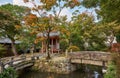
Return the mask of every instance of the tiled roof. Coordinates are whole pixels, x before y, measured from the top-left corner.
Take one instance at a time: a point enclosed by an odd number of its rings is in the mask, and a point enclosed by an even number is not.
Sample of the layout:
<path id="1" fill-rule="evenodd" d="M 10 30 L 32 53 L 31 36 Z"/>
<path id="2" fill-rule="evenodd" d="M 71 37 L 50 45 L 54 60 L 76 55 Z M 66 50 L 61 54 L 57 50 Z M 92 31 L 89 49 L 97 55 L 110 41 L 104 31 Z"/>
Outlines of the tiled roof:
<path id="1" fill-rule="evenodd" d="M 0 43 L 11 43 L 11 40 L 8 38 L 0 38 Z M 15 41 L 16 44 L 19 44 L 21 42 L 19 41 Z"/>
<path id="2" fill-rule="evenodd" d="M 60 32 L 51 32 L 50 35 L 50 37 L 57 36 L 61 35 L 60 34 Z M 37 37 L 42 37 L 44 35 L 46 38 L 47 34 L 46 33 L 42 34 L 44 33 L 39 33 L 38 32 Z"/>

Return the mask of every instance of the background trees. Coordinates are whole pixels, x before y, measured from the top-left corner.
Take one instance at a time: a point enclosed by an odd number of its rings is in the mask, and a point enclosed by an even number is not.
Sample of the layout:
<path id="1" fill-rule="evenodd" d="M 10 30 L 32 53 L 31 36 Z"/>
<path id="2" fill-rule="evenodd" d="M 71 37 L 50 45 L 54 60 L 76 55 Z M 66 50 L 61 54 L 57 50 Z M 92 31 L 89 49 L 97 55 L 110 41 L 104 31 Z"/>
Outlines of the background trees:
<path id="1" fill-rule="evenodd" d="M 112 38 L 110 39 L 111 43 L 109 44 L 112 44 L 115 37 L 117 37 L 117 41 L 119 41 L 118 38 L 119 38 L 119 34 L 118 36 L 120 29 L 120 25 L 119 27 L 120 22 L 118 21 L 120 21 L 119 16 L 120 11 L 118 9 L 120 8 L 119 5 L 120 0 L 115 0 L 117 1 L 111 0 L 105 0 L 107 1 L 101 0 L 89 0 L 91 1 L 87 0 L 83 0 L 82 3 L 83 6 L 87 8 L 95 8 L 95 10 L 97 14 L 98 20 L 99 18 L 98 25 L 100 25 L 100 31 L 102 26 L 102 31 L 106 31 L 103 33 L 107 36 L 106 37 Z"/>
<path id="2" fill-rule="evenodd" d="M 84 13 L 73 16 L 73 20 L 71 21 L 73 21 L 72 25 L 73 29 L 72 31 L 71 38 L 73 44 L 78 46 L 82 49 L 80 50 L 99 50 L 103 48 L 103 44 L 105 46 L 103 38 L 102 33 L 101 34 L 99 30 L 98 32 L 97 25 L 94 21 L 93 15 L 89 14 L 91 13 L 84 12 Z"/>
<path id="3" fill-rule="evenodd" d="M 3 35 L 1 36 L 7 37 L 11 40 L 12 50 L 15 55 L 17 55 L 15 47 L 14 43 L 15 45 L 15 39 L 14 38 L 17 33 L 18 35 L 18 32 L 15 27 L 15 25 L 20 25 L 20 22 L 13 17 L 12 17 L 10 13 L 6 13 L 5 11 L 1 11 L 0 14 L 0 28 L 1 32 L 0 33 Z M 11 32 L 11 30 L 12 30 L 12 31 Z"/>
<path id="4" fill-rule="evenodd" d="M 118 6 L 118 4 L 119 0 L 115 1 L 111 1 L 107 0 L 106 1 L 98 0 L 89 0 L 91 1 L 85 0 L 81 1 L 81 4 L 87 8 L 96 8 L 96 13 L 97 13 L 100 20 L 99 22 L 94 22 L 94 20 L 93 16 L 89 13 L 85 12 L 81 14 L 78 9 L 74 9 L 76 7 L 80 7 L 80 1 L 76 0 L 51 0 L 53 1 L 45 0 L 40 0 L 41 4 L 36 4 L 34 0 L 30 1 L 28 0 L 24 0 L 25 4 L 26 2 L 30 2 L 34 5 L 33 6 L 30 13 L 30 10 L 24 7 L 19 8 L 18 6 L 14 5 L 14 6 L 9 4 L 1 6 L 0 9 L 3 10 L 11 12 L 11 16 L 12 14 L 16 20 L 20 20 L 19 23 L 21 23 L 14 27 L 17 27 L 17 32 L 20 28 L 20 26 L 21 24 L 25 26 L 22 29 L 23 33 L 19 36 L 22 36 L 24 32 L 24 35 L 30 35 L 31 33 L 31 37 L 33 34 L 34 36 L 30 42 L 36 43 L 43 39 L 47 41 L 46 42 L 46 44 L 49 45 L 49 36 L 50 32 L 55 31 L 60 31 L 61 33 L 61 40 L 65 39 L 67 39 L 63 41 L 67 41 L 68 45 L 74 45 L 79 47 L 84 50 L 101 50 L 106 45 L 104 44 L 108 39 L 111 40 L 110 43 L 110 45 L 113 41 L 115 36 L 117 37 L 117 41 L 119 41 L 119 28 L 120 28 L 119 24 L 119 20 L 117 17 L 117 16 L 119 12 L 117 9 L 113 9 Z M 72 20 L 68 21 L 66 16 L 62 16 L 60 15 L 63 9 L 72 9 L 74 10 Z M 46 39 L 45 37 L 41 39 L 39 38 L 34 39 L 38 33 L 43 33 L 44 35 L 47 34 L 47 35 Z M 112 13 L 109 9 L 113 10 L 116 13 L 112 14 Z M 22 23 L 20 22 L 25 22 L 26 25 L 25 25 Z M 23 21 L 23 19 L 24 15 L 25 17 Z M 22 39 L 20 40 L 24 40 L 26 39 Z M 114 6 L 110 6 L 112 5 L 114 5 Z M 12 11 L 11 9 L 12 7 Z"/>
<path id="5" fill-rule="evenodd" d="M 83 6 L 85 6 L 87 8 L 96 8 L 96 13 L 98 14 L 98 18 L 102 19 L 102 21 L 106 22 L 110 22 L 117 21 L 119 24 L 120 20 L 119 18 L 120 16 L 119 15 L 120 11 L 118 10 L 120 7 L 119 6 L 120 0 L 115 0 L 117 1 L 111 0 L 105 0 L 107 1 L 101 0 L 89 0 L 91 1 L 87 0 L 83 0 L 82 4 L 83 2 Z"/>
<path id="6" fill-rule="evenodd" d="M 18 34 L 20 34 L 20 31 L 18 30 L 21 26 L 22 22 L 21 24 L 22 20 L 22 16 L 26 15 L 25 14 L 25 9 L 28 9 L 26 8 L 20 7 L 16 5 L 7 4 L 5 5 L 0 6 L 0 28 L 1 32 L 0 32 L 2 36 L 2 37 L 9 38 L 11 40 L 12 50 L 15 56 L 16 55 L 17 55 L 15 44 L 15 40 L 16 40 Z"/>

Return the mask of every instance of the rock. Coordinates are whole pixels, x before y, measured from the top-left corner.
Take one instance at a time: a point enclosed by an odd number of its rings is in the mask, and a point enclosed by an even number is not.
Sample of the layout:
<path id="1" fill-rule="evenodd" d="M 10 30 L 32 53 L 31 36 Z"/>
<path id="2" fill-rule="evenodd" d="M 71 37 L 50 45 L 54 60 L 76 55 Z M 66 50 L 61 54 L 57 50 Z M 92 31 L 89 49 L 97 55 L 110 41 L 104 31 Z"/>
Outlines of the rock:
<path id="1" fill-rule="evenodd" d="M 40 59 L 36 61 L 33 67 L 34 68 L 37 70 L 44 72 L 52 72 L 64 74 L 67 74 L 75 70 L 76 70 L 76 66 L 71 64 L 70 63 L 70 59 L 68 58 L 62 57 L 57 58 L 55 60 L 55 58 L 51 60 L 47 61 L 45 60 L 47 59 Z"/>

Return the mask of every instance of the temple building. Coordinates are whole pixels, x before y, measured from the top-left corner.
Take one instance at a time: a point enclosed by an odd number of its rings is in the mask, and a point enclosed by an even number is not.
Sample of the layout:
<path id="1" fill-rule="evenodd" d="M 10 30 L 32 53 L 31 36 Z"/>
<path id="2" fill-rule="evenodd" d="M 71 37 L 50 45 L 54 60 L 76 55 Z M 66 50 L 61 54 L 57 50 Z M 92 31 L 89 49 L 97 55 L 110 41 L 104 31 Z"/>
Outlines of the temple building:
<path id="1" fill-rule="evenodd" d="M 11 45 L 11 40 L 8 38 L 1 37 L 0 40 L 0 44 L 4 46 L 5 50 L 5 52 L 4 56 L 10 56 L 14 55 L 11 48 L 12 48 Z M 22 43 L 21 42 L 17 40 L 15 41 L 15 45 Z"/>
<path id="2" fill-rule="evenodd" d="M 55 52 L 59 52 L 60 48 L 59 39 L 60 32 L 59 32 L 53 31 L 55 32 L 51 32 L 50 35 L 50 41 L 49 45 L 50 49 L 50 52 L 54 53 Z M 46 40 L 42 40 L 42 46 L 40 51 L 42 52 L 42 53 L 47 51 L 47 47 Z M 39 37 L 45 37 L 46 39 L 47 35 L 47 34 L 40 33 L 36 36 Z"/>

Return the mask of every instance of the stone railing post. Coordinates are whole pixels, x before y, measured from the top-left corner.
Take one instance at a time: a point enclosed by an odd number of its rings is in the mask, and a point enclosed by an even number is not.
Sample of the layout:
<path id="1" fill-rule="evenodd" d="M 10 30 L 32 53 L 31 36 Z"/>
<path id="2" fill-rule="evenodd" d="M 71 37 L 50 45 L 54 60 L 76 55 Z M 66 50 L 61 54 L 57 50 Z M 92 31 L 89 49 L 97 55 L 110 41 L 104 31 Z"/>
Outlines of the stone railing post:
<path id="1" fill-rule="evenodd" d="M 65 51 L 65 55 L 67 58 L 68 54 L 68 50 Z"/>
<path id="2" fill-rule="evenodd" d="M 26 56 L 24 54 L 21 58 L 23 58 L 21 59 L 25 61 L 26 60 Z"/>
<path id="3" fill-rule="evenodd" d="M 32 55 L 31 60 L 34 61 L 36 57 L 34 55 L 33 57 Z"/>
<path id="4" fill-rule="evenodd" d="M 70 49 L 70 53 L 72 53 L 72 49 Z"/>
<path id="5" fill-rule="evenodd" d="M 107 67 L 106 66 L 105 61 L 103 61 L 102 64 L 103 68 Z"/>
<path id="6" fill-rule="evenodd" d="M 10 66 L 13 67 L 14 58 L 12 57 L 10 62 Z"/>

